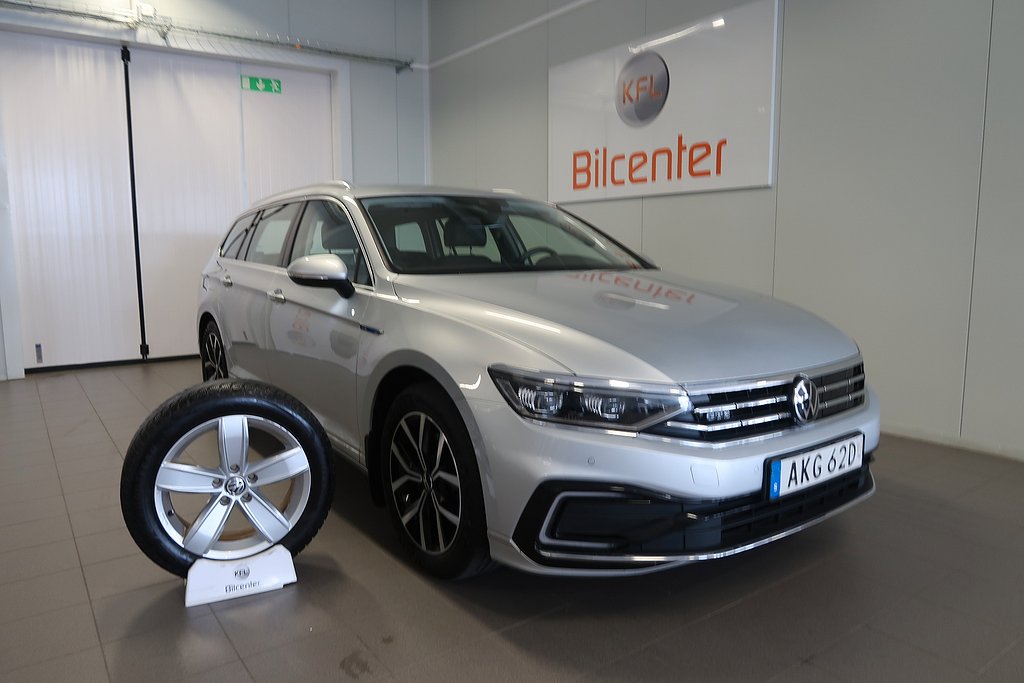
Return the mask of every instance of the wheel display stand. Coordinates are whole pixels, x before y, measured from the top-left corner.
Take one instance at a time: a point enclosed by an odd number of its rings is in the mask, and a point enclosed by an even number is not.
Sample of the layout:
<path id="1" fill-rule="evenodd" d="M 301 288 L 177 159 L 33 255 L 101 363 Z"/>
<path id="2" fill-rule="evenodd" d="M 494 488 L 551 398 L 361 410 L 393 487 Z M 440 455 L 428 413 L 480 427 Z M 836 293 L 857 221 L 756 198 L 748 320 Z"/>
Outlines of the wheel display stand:
<path id="1" fill-rule="evenodd" d="M 189 607 L 212 603 L 280 589 L 297 580 L 292 556 L 289 550 L 278 544 L 260 553 L 237 561 L 198 559 L 190 568 L 186 579 L 185 606 Z"/>

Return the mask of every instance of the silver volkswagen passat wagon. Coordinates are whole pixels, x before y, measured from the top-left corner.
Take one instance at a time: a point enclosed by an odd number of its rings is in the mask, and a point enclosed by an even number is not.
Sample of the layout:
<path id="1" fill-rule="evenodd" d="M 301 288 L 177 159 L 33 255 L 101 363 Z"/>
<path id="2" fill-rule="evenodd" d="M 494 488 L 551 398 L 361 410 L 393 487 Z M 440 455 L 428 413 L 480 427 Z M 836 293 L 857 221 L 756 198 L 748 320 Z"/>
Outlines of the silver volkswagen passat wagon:
<path id="1" fill-rule="evenodd" d="M 667 273 L 586 222 L 555 206 L 509 194 L 440 188 L 364 187 L 332 182 L 294 190 L 260 201 L 236 220 L 203 271 L 197 322 L 204 376 L 265 380 L 298 398 L 321 421 L 334 448 L 366 472 L 375 500 L 386 505 L 403 544 L 419 567 L 442 578 L 471 575 L 493 560 L 529 571 L 553 574 L 637 573 L 735 554 L 781 538 L 832 516 L 871 495 L 875 487 L 868 463 L 879 439 L 879 404 L 865 381 L 864 364 L 855 342 L 821 318 L 778 300 Z M 275 539 L 257 527 L 253 551 Z M 296 510 L 287 511 L 276 534 L 285 533 Z M 246 552 L 234 539 L 232 557 Z"/>

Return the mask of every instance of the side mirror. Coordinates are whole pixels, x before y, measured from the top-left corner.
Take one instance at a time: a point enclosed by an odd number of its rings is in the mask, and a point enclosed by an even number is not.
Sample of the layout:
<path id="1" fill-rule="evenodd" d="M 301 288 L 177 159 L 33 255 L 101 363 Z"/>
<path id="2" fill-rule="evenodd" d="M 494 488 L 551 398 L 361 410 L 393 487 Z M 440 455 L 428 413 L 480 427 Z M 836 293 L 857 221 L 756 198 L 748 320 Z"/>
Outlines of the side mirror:
<path id="1" fill-rule="evenodd" d="M 335 289 L 344 298 L 350 298 L 355 292 L 354 287 L 348 277 L 347 268 L 344 262 L 335 254 L 319 254 L 297 258 L 288 266 L 287 273 L 290 279 L 300 285 L 314 287 L 322 287 Z"/>

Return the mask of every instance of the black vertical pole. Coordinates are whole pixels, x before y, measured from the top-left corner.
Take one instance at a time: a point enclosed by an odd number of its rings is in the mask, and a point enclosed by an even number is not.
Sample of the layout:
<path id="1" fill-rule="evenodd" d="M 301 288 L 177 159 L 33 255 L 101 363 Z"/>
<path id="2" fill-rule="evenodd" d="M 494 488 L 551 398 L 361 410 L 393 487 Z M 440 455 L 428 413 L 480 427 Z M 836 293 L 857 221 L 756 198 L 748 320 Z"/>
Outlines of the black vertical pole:
<path id="1" fill-rule="evenodd" d="M 140 353 L 144 361 L 149 357 L 149 347 L 147 341 L 146 332 L 141 261 L 137 200 L 132 121 L 129 66 L 131 56 L 127 46 L 122 46 L 121 56 L 123 61 L 126 110 L 129 165 L 132 217 L 134 241 L 137 289 L 140 329 Z"/>

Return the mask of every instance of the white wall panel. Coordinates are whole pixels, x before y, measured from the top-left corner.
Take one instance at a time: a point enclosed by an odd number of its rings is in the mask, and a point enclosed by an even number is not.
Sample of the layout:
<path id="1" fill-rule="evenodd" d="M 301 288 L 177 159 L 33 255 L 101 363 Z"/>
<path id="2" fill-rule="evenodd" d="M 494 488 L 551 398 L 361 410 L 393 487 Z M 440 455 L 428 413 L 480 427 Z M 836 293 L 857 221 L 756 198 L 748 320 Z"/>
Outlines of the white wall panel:
<path id="1" fill-rule="evenodd" d="M 968 352 L 963 429 L 964 439 L 993 450 L 1024 457 L 1024 422 L 1021 418 L 1024 371 L 1022 344 L 1024 336 L 1024 230 L 1021 225 L 1024 214 L 1024 137 L 1021 125 L 1021 113 L 1024 109 L 1024 43 L 1019 37 L 1024 23 L 1024 4 L 1016 0 L 995 0 L 980 206 Z"/>
<path id="2" fill-rule="evenodd" d="M 652 197 L 643 198 L 643 249 L 663 268 L 710 281 L 740 286 L 767 295 L 772 294 L 773 262 L 772 255 L 775 243 L 775 192 L 771 188 L 745 191 Z"/>
<path id="3" fill-rule="evenodd" d="M 571 212 L 583 218 L 618 240 L 635 251 L 644 252 L 642 229 L 644 218 L 643 200 L 639 198 L 614 201 L 602 201 L 574 203 L 566 207 Z"/>
<path id="4" fill-rule="evenodd" d="M 10 197 L 21 321 L 23 358 L 27 368 L 139 358 L 139 337 L 122 66 L 119 47 L 84 44 L 35 36 L 0 34 L 0 101 Z M 43 363 L 36 363 L 35 344 L 42 344 Z"/>
<path id="5" fill-rule="evenodd" d="M 432 70 L 430 76 L 430 155 L 432 172 L 431 183 L 470 187 L 477 187 L 476 164 L 477 147 L 480 143 L 477 128 L 477 111 L 475 100 L 479 95 L 477 89 L 469 84 L 473 84 L 477 71 L 471 59 L 459 59 Z"/>
<path id="6" fill-rule="evenodd" d="M 537 76 L 547 73 L 546 53 L 547 35 L 545 27 L 541 26 L 520 33 L 496 44 L 493 49 L 476 55 L 477 71 L 476 86 L 470 91 L 477 111 L 476 184 L 484 188 L 509 188 L 534 196 L 545 196 L 547 187 L 547 174 L 544 168 L 536 169 L 536 160 L 547 157 L 547 82 Z M 484 98 L 479 95 L 496 86 L 498 91 Z"/>
<path id="7" fill-rule="evenodd" d="M 947 439 L 959 436 L 981 149 L 990 16 L 974 3 L 876 0 L 853 3 L 792 0 L 786 2 L 782 84 L 775 295 L 818 312 L 858 338 L 865 356 L 869 379 L 883 397 L 883 429 Z"/>
<path id="8" fill-rule="evenodd" d="M 358 63 L 350 66 L 352 94 L 352 113 L 353 129 L 359 131 L 353 138 L 354 182 L 361 184 L 394 183 L 398 180 L 399 164 L 398 136 L 394 135 L 398 124 L 397 101 L 397 76 L 393 67 Z"/>
<path id="9" fill-rule="evenodd" d="M 140 235 L 147 336 L 153 358 L 191 354 L 197 350 L 196 303 L 200 273 L 233 218 L 247 206 L 243 173 L 241 95 L 238 64 L 134 49 L 131 62 L 134 135 Z"/>
<path id="10" fill-rule="evenodd" d="M 244 152 L 249 202 L 256 201 L 277 192 L 330 178 L 333 170 L 330 77 L 326 74 L 283 69 L 266 66 L 242 64 L 241 74 L 282 80 L 282 94 L 241 90 Z"/>

